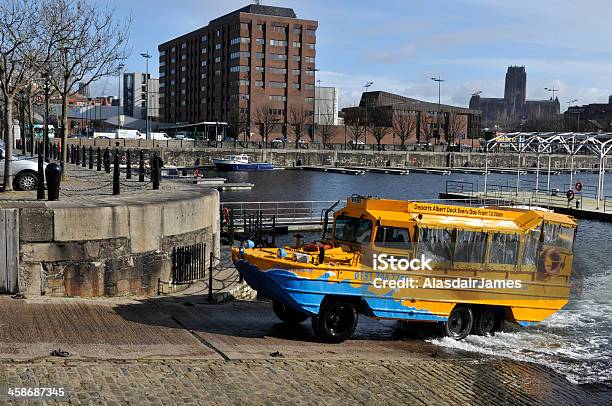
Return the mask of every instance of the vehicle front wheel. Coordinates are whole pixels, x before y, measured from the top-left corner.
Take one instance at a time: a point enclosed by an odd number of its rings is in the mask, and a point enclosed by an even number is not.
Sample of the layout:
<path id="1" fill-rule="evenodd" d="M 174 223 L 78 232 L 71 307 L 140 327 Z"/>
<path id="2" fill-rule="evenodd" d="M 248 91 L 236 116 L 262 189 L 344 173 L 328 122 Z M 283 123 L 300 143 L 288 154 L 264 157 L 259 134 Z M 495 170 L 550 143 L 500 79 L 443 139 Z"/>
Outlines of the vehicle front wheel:
<path id="1" fill-rule="evenodd" d="M 277 301 L 273 301 L 273 310 L 276 316 L 282 321 L 289 324 L 297 324 L 301 323 L 307 319 L 309 315 L 289 307 Z"/>
<path id="2" fill-rule="evenodd" d="M 456 306 L 451 312 L 447 320 L 444 324 L 443 330 L 445 335 L 456 340 L 461 340 L 467 337 L 471 331 L 474 323 L 474 319 L 472 309 L 468 306 Z"/>
<path id="3" fill-rule="evenodd" d="M 312 317 L 312 326 L 317 338 L 324 342 L 333 343 L 340 343 L 351 337 L 355 330 L 358 319 L 358 315 L 357 310 L 354 304 L 349 302 L 337 300 L 325 301 L 321 307 L 318 315 Z"/>
<path id="4" fill-rule="evenodd" d="M 486 336 L 494 335 L 496 331 L 497 332 L 502 330 L 503 322 L 503 315 L 501 311 L 497 309 L 493 308 L 484 308 L 477 316 L 474 325 L 474 331 L 477 335 Z"/>
<path id="5" fill-rule="evenodd" d="M 37 187 L 38 179 L 37 174 L 33 172 L 28 171 L 26 172 L 21 172 L 15 176 L 13 187 L 14 189 L 22 191 L 28 191 L 35 190 Z"/>

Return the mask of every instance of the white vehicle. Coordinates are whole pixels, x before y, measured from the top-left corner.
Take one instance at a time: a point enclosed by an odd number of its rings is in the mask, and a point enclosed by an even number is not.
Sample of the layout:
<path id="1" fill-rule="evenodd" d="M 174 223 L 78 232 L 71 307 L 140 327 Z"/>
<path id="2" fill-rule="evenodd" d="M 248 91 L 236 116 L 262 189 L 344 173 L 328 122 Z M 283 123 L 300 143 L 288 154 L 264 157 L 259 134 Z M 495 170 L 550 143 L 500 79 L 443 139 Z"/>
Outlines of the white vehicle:
<path id="1" fill-rule="evenodd" d="M 38 163 L 36 158 L 29 158 L 21 156 L 13 156 L 13 162 L 12 169 L 14 177 L 13 184 L 13 189 L 22 191 L 35 190 L 37 187 L 38 179 L 37 175 Z M 0 141 L 0 184 L 4 184 L 5 146 L 3 141 Z M 46 162 L 43 167 L 46 167 Z"/>
<path id="2" fill-rule="evenodd" d="M 173 138 L 169 137 L 166 133 L 162 132 L 151 132 L 150 134 L 150 138 L 153 140 L 169 140 Z"/>
<path id="3" fill-rule="evenodd" d="M 93 134 L 93 138 L 109 139 L 113 139 L 116 137 L 115 133 L 98 132 L 94 132 Z"/>
<path id="4" fill-rule="evenodd" d="M 146 139 L 146 135 L 141 133 L 137 130 L 121 129 L 119 129 L 115 131 L 115 137 L 113 138 L 120 139 Z"/>

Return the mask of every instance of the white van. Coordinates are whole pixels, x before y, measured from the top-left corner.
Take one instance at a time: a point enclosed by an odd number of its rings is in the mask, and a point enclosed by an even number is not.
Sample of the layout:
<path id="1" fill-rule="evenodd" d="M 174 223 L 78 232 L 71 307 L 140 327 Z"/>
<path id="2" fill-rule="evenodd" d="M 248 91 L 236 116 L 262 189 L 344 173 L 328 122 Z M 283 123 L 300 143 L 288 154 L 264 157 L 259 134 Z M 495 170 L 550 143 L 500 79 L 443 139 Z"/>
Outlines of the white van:
<path id="1" fill-rule="evenodd" d="M 116 136 L 115 137 L 115 138 L 120 139 L 146 139 L 146 136 L 137 130 L 121 129 L 119 129 L 115 131 Z"/>

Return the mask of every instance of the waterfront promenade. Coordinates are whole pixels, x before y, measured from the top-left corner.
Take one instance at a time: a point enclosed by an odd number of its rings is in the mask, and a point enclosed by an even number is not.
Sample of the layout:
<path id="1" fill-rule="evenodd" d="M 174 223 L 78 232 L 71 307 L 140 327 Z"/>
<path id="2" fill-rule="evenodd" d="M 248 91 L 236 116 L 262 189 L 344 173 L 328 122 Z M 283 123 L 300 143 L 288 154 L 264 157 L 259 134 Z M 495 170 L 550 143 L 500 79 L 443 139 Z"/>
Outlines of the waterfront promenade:
<path id="1" fill-rule="evenodd" d="M 399 323 L 377 322 L 362 317 L 354 339 L 338 345 L 316 343 L 308 323 L 290 328 L 276 321 L 268 302 L 235 302 L 209 306 L 203 296 L 93 300 L 54 298 L 12 299 L 0 296 L 0 306 L 5 310 L 0 315 L 0 387 L 64 386 L 67 394 L 63 401 L 72 404 L 258 404 L 407 404 L 533 405 L 544 404 L 603 405 L 612 401 L 612 394 L 602 386 L 575 386 L 547 367 L 495 357 L 482 357 L 444 349 L 425 342 L 431 330 L 406 327 Z M 69 353 L 67 358 L 51 357 L 50 352 L 60 349 Z"/>

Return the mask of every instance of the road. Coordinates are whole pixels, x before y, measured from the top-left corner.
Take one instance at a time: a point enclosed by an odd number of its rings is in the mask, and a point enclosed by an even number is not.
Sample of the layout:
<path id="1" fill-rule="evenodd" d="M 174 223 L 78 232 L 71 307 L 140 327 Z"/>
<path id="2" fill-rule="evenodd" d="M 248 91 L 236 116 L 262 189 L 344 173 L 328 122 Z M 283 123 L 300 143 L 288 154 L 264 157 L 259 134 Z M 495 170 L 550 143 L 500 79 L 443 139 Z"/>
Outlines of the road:
<path id="1" fill-rule="evenodd" d="M 425 341 L 427 337 L 437 334 L 436 330 L 422 326 L 408 327 L 398 323 L 375 321 L 362 317 L 354 339 L 338 345 L 316 343 L 308 323 L 292 328 L 277 322 L 268 302 L 236 301 L 220 305 L 208 305 L 204 295 L 136 300 L 120 299 L 91 300 L 58 298 L 16 299 L 0 296 L 0 405 L 5 399 L 8 387 L 64 386 L 67 394 L 62 400 L 75 404 L 326 404 L 364 403 L 369 404 L 604 404 L 612 401 L 612 393 L 600 387 L 575 386 L 545 367 L 493 357 L 485 358 L 443 349 Z M 65 358 L 49 356 L 53 349 L 67 351 L 71 355 Z"/>

